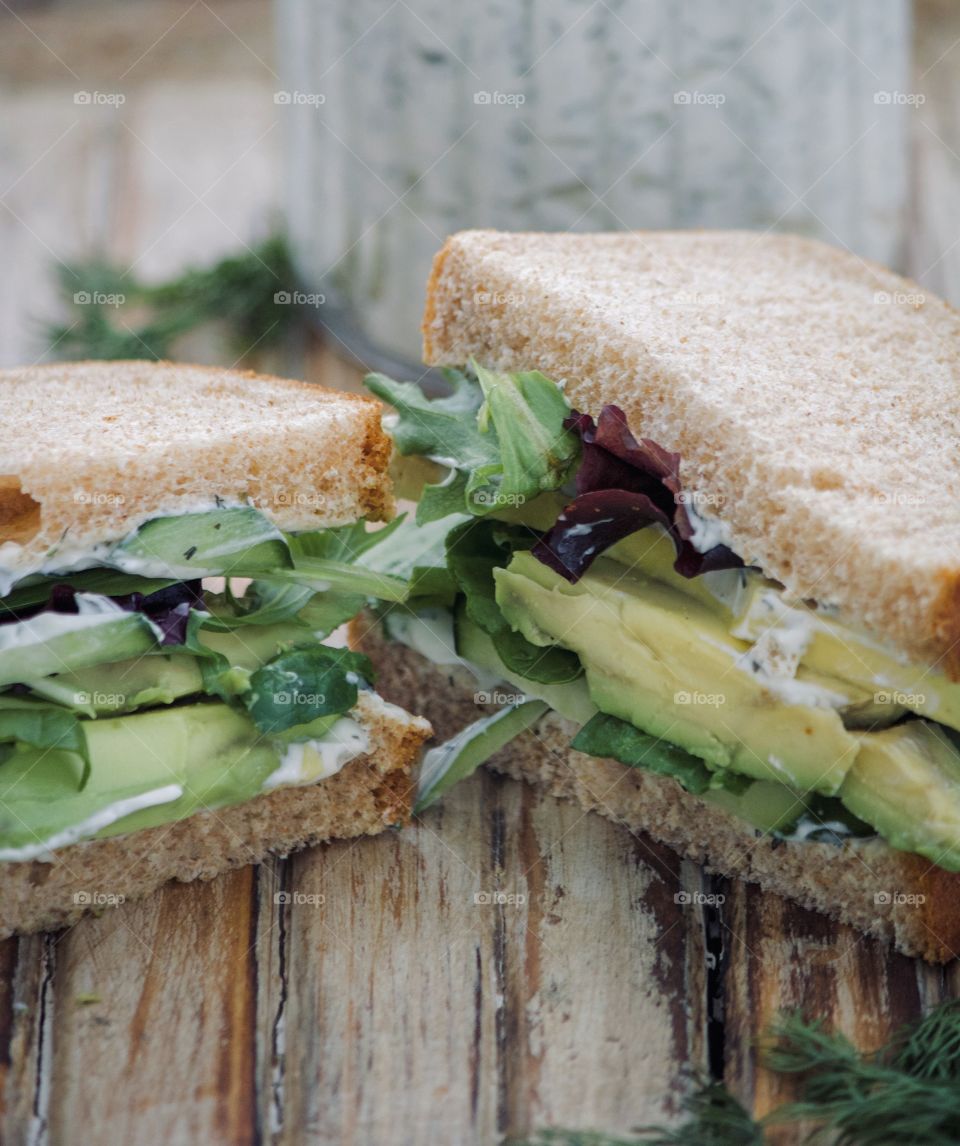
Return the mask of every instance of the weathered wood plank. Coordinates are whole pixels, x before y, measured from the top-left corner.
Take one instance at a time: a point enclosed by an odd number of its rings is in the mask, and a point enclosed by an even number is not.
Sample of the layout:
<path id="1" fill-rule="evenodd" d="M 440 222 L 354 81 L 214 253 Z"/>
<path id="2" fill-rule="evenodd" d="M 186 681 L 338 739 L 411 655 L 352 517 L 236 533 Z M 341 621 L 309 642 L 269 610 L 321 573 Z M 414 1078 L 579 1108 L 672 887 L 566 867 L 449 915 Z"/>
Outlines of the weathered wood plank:
<path id="1" fill-rule="evenodd" d="M 332 845 L 294 858 L 287 893 L 302 898 L 286 907 L 287 981 L 282 1141 L 410 1143 L 431 1140 L 484 1142 L 546 1124 L 619 1129 L 671 1112 L 674 1079 L 683 1064 L 704 1058 L 700 975 L 699 920 L 673 903 L 674 889 L 682 883 L 676 858 L 641 844 L 607 822 L 493 776 L 481 775 L 463 785 L 421 823 L 391 838 Z"/>
<path id="2" fill-rule="evenodd" d="M 726 1046 L 725 1079 L 734 1093 L 760 1116 L 797 1095 L 793 1081 L 763 1068 L 757 1043 L 771 1021 L 780 1013 L 800 1010 L 809 1018 L 821 1017 L 830 1028 L 841 1031 L 866 1052 L 883 1045 L 900 1026 L 920 1016 L 925 1009 L 957 994 L 957 971 L 937 968 L 892 952 L 890 948 L 824 916 L 773 895 L 765 895 L 755 885 L 729 883 L 723 913 L 728 951 L 724 985 Z"/>
<path id="3" fill-rule="evenodd" d="M 0 994 L 0 1142 L 16 1144 L 42 1140 L 46 1130 L 49 1098 L 48 1072 L 54 1034 L 52 1004 L 55 940 L 51 935 L 8 940 L 0 945 L 0 974 L 3 984 Z"/>
<path id="4" fill-rule="evenodd" d="M 56 1143 L 197 1141 L 242 1143 L 256 1141 L 254 1039 L 256 1021 L 254 869 L 245 869 L 206 884 L 171 885 L 145 901 L 109 909 L 99 918 L 88 918 L 57 939 L 53 1000 L 55 1039 L 50 1073 L 49 1137 Z"/>

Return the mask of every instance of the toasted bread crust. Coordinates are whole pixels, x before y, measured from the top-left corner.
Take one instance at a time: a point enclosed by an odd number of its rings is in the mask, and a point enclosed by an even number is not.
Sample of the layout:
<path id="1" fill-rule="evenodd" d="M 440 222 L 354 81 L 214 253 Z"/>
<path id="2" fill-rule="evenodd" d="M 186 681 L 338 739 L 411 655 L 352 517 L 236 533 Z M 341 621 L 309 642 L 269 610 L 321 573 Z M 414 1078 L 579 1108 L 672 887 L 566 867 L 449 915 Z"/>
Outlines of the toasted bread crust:
<path id="1" fill-rule="evenodd" d="M 411 772 L 431 727 L 426 721 L 403 713 L 365 693 L 354 712 L 367 729 L 372 749 L 348 763 L 338 774 L 311 786 L 278 789 L 236 806 L 198 813 L 186 819 L 127 835 L 79 843 L 58 851 L 52 860 L 0 864 L 0 937 L 68 926 L 111 896 L 123 901 L 142 898 L 169 881 L 208 880 L 232 868 L 260 862 L 269 854 L 283 855 L 324 841 L 378 834 L 393 825 L 407 822 L 411 812 L 414 788 Z"/>
<path id="2" fill-rule="evenodd" d="M 960 313 L 913 282 L 846 252 L 798 236 L 725 232 L 536 235 L 474 231 L 452 236 L 435 259 L 424 316 L 424 353 L 427 364 L 461 364 L 470 356 L 500 369 L 540 369 L 564 384 L 571 404 L 594 414 L 610 401 L 623 407 L 635 431 L 681 453 L 684 485 L 726 524 L 731 546 L 802 599 L 818 599 L 922 663 L 960 680 L 960 354 Z"/>
<path id="3" fill-rule="evenodd" d="M 57 546 L 75 549 L 121 538 L 150 517 L 189 512 L 217 502 L 255 505 L 282 529 L 301 530 L 347 524 L 361 517 L 385 521 L 395 507 L 388 469 L 393 445 L 380 424 L 382 406 L 374 398 L 342 394 L 308 383 L 243 372 L 179 364 L 136 362 L 82 362 L 0 371 L 0 422 L 18 428 L 0 446 L 0 565 L 16 568 L 41 559 Z"/>
<path id="4" fill-rule="evenodd" d="M 835 845 L 807 841 L 785 842 L 754 830 L 733 815 L 683 790 L 674 779 L 581 754 L 569 747 L 577 728 L 551 711 L 489 762 L 496 770 L 537 785 L 554 796 L 575 801 L 584 808 L 665 843 L 715 873 L 748 880 L 894 944 L 902 952 L 933 962 L 948 962 L 960 953 L 960 874 L 942 870 L 921 857 L 894 850 L 878 839 Z M 371 656 L 378 669 L 378 687 L 395 703 L 417 705 L 430 720 L 438 738 L 445 739 L 491 708 L 473 703 L 476 687 L 470 675 L 458 667 L 441 669 L 404 646 L 384 640 L 374 620 L 363 615 L 352 624 L 351 640 Z"/>

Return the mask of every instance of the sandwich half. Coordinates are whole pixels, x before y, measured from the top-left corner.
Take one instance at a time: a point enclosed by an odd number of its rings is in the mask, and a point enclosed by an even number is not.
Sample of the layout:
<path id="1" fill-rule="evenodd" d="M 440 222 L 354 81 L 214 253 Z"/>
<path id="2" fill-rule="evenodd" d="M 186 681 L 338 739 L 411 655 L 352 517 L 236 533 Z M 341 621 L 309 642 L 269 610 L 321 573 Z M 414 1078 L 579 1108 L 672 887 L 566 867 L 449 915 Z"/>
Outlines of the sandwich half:
<path id="1" fill-rule="evenodd" d="M 354 640 L 379 663 L 385 696 L 422 707 L 444 741 L 425 755 L 419 799 L 424 806 L 483 760 L 668 843 L 716 872 L 741 876 L 894 942 L 902 951 L 945 962 L 960 948 L 960 315 L 913 283 L 830 247 L 795 237 L 726 232 L 552 235 L 469 232 L 452 237 L 434 261 L 424 323 L 426 362 L 447 367 L 448 393 L 428 400 L 416 386 L 372 375 L 369 388 L 396 408 L 388 424 L 405 462 L 400 490 L 419 499 L 417 513 L 393 540 L 420 556 L 406 605 L 385 604 L 353 625 Z"/>
<path id="2" fill-rule="evenodd" d="M 235 372 L 168 364 L 88 362 L 0 372 L 0 415 L 5 431 L 0 451 L 0 936 L 66 925 L 87 911 L 146 894 L 170 879 L 197 879 L 323 840 L 377 833 L 408 818 L 411 801 L 410 774 L 430 725 L 379 698 L 366 657 L 323 642 L 371 597 L 389 601 L 405 594 L 403 582 L 356 565 L 357 556 L 385 540 L 390 527 L 367 529 L 393 512 L 389 440 L 380 428 L 380 404 L 301 383 Z"/>

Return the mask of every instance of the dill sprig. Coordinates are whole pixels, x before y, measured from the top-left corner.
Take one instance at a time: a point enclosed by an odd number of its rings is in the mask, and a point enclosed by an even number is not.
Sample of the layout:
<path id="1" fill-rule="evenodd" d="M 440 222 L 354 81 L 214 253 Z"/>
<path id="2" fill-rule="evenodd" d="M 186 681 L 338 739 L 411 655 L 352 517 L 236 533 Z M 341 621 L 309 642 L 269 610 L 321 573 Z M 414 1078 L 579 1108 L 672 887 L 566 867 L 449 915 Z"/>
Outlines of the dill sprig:
<path id="1" fill-rule="evenodd" d="M 59 289 L 68 319 L 44 324 L 43 336 L 55 357 L 70 359 L 158 359 L 175 357 L 174 344 L 182 336 L 214 322 L 225 328 L 238 355 L 277 344 L 297 319 L 298 307 L 275 300 L 277 295 L 291 295 L 297 284 L 287 244 L 282 236 L 272 236 L 254 248 L 204 268 L 190 268 L 175 278 L 159 283 L 145 283 L 123 268 L 98 259 L 57 267 Z"/>
<path id="2" fill-rule="evenodd" d="M 892 1143 L 913 1143 L 925 1146 L 953 1146 L 960 1141 L 960 1001 L 951 1001 L 897 1034 L 889 1044 L 872 1054 L 862 1056 L 843 1034 L 826 1032 L 821 1021 L 806 1022 L 798 1015 L 786 1016 L 770 1031 L 775 1043 L 767 1053 L 766 1064 L 778 1073 L 800 1076 L 800 1099 L 774 1111 L 765 1122 L 772 1125 L 807 1119 L 820 1123 L 819 1134 L 842 1146 L 888 1146 Z"/>
<path id="3" fill-rule="evenodd" d="M 841 1146 L 954 1146 L 960 1143 L 960 1000 L 953 1000 L 899 1031 L 884 1048 L 864 1055 L 842 1034 L 828 1032 L 820 1020 L 806 1021 L 798 1013 L 781 1017 L 764 1037 L 764 1063 L 776 1073 L 796 1077 L 800 1096 L 757 1122 L 719 1082 L 703 1084 L 684 1101 L 685 1121 L 674 1127 L 642 1127 L 630 1138 L 580 1131 L 544 1130 L 528 1146 L 764 1146 L 766 1128 L 806 1122 L 815 1126 L 803 1139 L 808 1143 L 828 1142 Z"/>

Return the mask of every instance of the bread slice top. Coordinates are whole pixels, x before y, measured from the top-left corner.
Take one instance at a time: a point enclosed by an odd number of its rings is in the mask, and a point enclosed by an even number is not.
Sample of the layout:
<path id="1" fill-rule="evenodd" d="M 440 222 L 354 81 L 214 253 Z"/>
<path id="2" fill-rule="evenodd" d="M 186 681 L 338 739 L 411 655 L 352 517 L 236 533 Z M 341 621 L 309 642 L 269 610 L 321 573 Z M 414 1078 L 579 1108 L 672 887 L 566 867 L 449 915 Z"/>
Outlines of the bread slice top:
<path id="1" fill-rule="evenodd" d="M 386 520 L 393 511 L 392 487 L 387 473 L 392 447 L 380 425 L 381 405 L 372 399 L 333 392 L 314 385 L 231 370 L 177 364 L 131 361 L 66 363 L 0 371 L 0 568 L 32 569 L 56 546 L 76 552 L 93 544 L 119 539 L 148 518 L 210 509 L 216 504 L 253 504 L 284 530 L 305 530 L 350 523 L 361 517 Z"/>
<path id="2" fill-rule="evenodd" d="M 561 383 L 572 405 L 595 414 L 608 402 L 622 406 L 634 432 L 681 454 L 683 483 L 704 513 L 718 516 L 729 545 L 797 595 L 838 607 L 843 617 L 872 631 L 913 658 L 960 677 L 960 313 L 907 279 L 827 245 L 794 236 L 732 232 L 596 234 L 512 234 L 476 230 L 452 236 L 435 259 L 423 324 L 425 360 L 431 364 L 463 364 L 471 355 L 486 365 L 513 370 L 538 368 Z"/>

